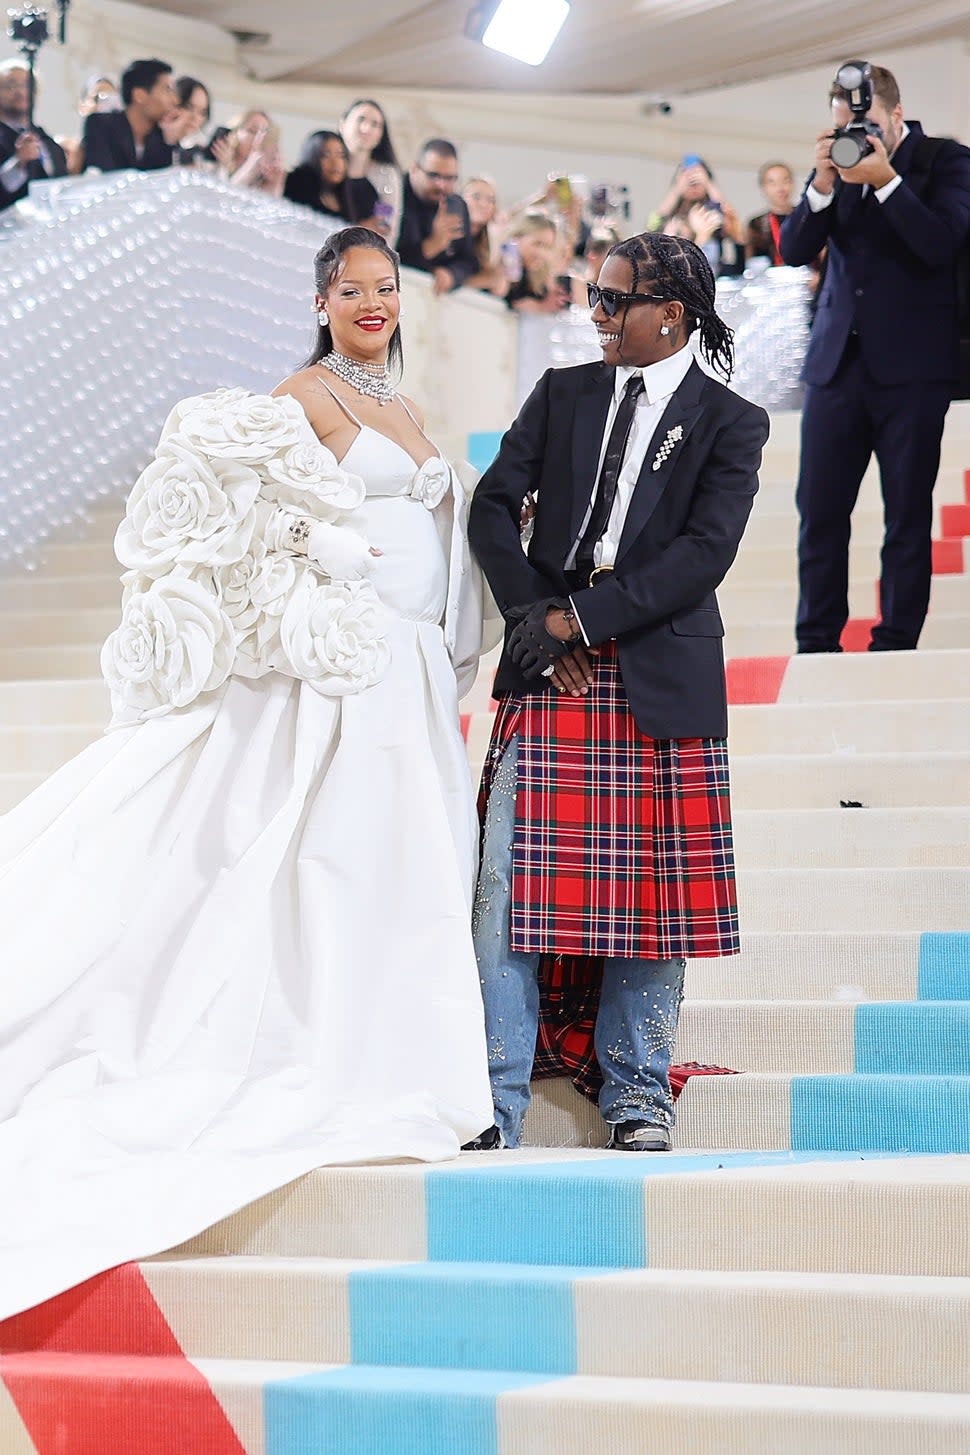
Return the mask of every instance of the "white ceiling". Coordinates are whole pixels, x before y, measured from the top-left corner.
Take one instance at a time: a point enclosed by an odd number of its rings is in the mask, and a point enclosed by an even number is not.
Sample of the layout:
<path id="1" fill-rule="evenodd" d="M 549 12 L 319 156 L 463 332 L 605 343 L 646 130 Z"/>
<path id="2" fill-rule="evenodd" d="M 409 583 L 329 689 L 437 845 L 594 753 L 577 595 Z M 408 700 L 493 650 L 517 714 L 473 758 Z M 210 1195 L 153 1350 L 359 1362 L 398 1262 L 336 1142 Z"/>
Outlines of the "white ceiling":
<path id="1" fill-rule="evenodd" d="M 677 95 L 829 63 L 854 55 L 877 54 L 902 45 L 954 37 L 970 41 L 970 20 L 966 0 L 869 0 L 863 4 L 850 0 L 572 0 L 572 11 L 546 63 L 536 69 L 494 54 L 463 35 L 472 0 L 231 0 L 155 0 L 153 8 L 189 15 L 234 32 L 269 33 L 269 43 L 244 45 L 246 69 L 259 79 L 331 84 L 378 92 L 381 87 L 652 95 Z"/>

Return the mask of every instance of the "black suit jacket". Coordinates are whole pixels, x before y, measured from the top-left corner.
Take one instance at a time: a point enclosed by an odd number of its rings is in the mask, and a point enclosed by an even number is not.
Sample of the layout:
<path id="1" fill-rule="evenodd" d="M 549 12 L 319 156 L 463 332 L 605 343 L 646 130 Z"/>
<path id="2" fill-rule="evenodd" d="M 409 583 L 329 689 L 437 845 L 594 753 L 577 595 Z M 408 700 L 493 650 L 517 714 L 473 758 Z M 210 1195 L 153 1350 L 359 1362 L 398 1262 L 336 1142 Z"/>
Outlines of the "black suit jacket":
<path id="1" fill-rule="evenodd" d="M 86 168 L 95 167 L 104 172 L 127 169 L 150 170 L 162 169 L 172 165 L 174 148 L 166 142 L 163 134 L 157 125 L 147 136 L 141 161 L 136 156 L 134 136 L 126 112 L 93 113 L 86 119 L 83 136 L 83 145 Z"/>
<path id="2" fill-rule="evenodd" d="M 766 413 L 705 374 L 695 363 L 671 398 L 647 450 L 623 530 L 614 573 L 604 583 L 571 591 L 574 603 L 592 646 L 616 637 L 621 674 L 634 716 L 643 733 L 660 738 L 725 736 L 727 720 L 721 620 L 714 592 L 735 558 L 758 486 L 758 470 L 769 427 Z M 571 368 L 547 371 L 527 400 L 475 492 L 469 518 L 469 539 L 503 613 L 546 597 L 566 595 L 572 583 L 565 567 L 590 502 L 616 373 L 598 363 Z M 496 678 L 495 694 L 553 690 L 551 684 L 526 681 L 505 649 Z M 533 534 L 527 556 L 520 544 L 519 515 L 525 492 L 539 492 Z M 658 470 L 651 468 L 661 443 L 676 425 L 683 434 Z"/>
<path id="3" fill-rule="evenodd" d="M 453 275 L 455 288 L 461 286 L 481 268 L 475 252 L 467 206 L 460 196 L 451 196 L 448 202 L 449 209 L 463 219 L 464 233 L 444 251 L 429 260 L 423 254 L 421 245 L 430 236 L 438 204 L 424 202 L 415 194 L 409 178 L 404 177 L 403 206 L 401 227 L 397 248 L 403 264 L 429 273 L 440 267 L 448 269 Z"/>
<path id="4" fill-rule="evenodd" d="M 954 380 L 959 364 L 955 260 L 970 230 L 970 150 L 955 142 L 946 142 L 939 152 L 921 198 L 905 181 L 922 131 L 918 122 L 907 122 L 910 131 L 891 160 L 903 180 L 883 204 L 860 186 L 836 182 L 834 202 L 813 214 L 805 196 L 781 228 L 781 249 L 785 262 L 795 266 L 809 263 L 827 246 L 827 262 L 803 373 L 806 383 L 828 385 L 837 370 L 851 331 L 857 332 L 863 360 L 872 378 L 881 385 L 905 384 L 917 379 Z"/>
<path id="5" fill-rule="evenodd" d="M 39 161 L 29 164 L 26 169 L 28 180 L 22 187 L 11 192 L 0 186 L 0 211 L 27 196 L 30 181 L 53 177 L 61 177 L 67 174 L 67 160 L 62 148 L 41 128 L 35 125 L 32 130 L 46 149 L 51 165 L 51 171 L 45 171 L 43 164 Z M 6 163 L 14 154 L 18 137 L 21 133 L 0 121 L 0 165 Z"/>

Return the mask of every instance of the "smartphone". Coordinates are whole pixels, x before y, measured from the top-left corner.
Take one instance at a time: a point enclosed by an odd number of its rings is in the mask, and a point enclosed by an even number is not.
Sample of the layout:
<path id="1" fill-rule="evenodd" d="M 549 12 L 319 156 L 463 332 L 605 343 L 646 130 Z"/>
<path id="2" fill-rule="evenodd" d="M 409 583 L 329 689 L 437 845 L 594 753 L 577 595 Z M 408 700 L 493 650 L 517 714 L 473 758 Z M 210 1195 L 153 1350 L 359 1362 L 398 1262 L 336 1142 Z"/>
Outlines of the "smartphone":
<path id="1" fill-rule="evenodd" d="M 562 175 L 552 179 L 555 185 L 557 204 L 564 209 L 571 205 L 573 198 L 573 190 L 571 180 L 568 176 Z"/>
<path id="2" fill-rule="evenodd" d="M 696 154 L 687 154 L 682 158 L 681 165 L 682 169 L 686 170 L 696 166 L 704 166 L 702 158 Z"/>

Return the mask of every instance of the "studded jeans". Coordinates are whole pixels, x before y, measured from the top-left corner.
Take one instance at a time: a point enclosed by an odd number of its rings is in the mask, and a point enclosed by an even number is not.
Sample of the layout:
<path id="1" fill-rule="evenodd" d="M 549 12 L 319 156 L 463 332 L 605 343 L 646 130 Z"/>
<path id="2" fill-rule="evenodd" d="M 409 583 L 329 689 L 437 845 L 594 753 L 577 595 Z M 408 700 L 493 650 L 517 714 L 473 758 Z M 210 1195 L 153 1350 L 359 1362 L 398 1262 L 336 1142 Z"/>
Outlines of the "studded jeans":
<path id="1" fill-rule="evenodd" d="M 484 999 L 489 1066 L 496 1121 L 508 1147 L 517 1146 L 528 1104 L 539 1016 L 538 954 L 512 951 L 509 946 L 511 874 L 517 779 L 518 739 L 513 739 L 494 775 L 487 811 L 482 860 L 473 918 L 475 944 Z M 595 1052 L 605 1079 L 599 1100 L 601 1115 L 609 1123 L 637 1120 L 670 1127 L 674 1117 L 668 1074 L 682 994 L 685 960 L 603 959 L 602 993 L 595 1031 Z"/>

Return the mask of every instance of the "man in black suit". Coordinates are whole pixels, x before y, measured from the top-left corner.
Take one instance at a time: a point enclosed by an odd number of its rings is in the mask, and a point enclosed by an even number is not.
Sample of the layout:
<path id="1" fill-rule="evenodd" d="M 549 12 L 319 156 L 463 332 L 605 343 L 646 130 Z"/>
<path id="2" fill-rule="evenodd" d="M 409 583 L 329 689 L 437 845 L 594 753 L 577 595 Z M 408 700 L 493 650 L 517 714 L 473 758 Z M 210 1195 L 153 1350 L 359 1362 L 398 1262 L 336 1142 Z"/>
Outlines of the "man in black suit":
<path id="1" fill-rule="evenodd" d="M 781 252 L 788 265 L 808 264 L 827 246 L 827 264 L 803 375 L 806 385 L 797 501 L 800 514 L 798 648 L 802 652 L 836 652 L 848 614 L 848 556 L 851 514 L 873 450 L 879 462 L 885 519 L 879 621 L 871 633 L 870 650 L 904 650 L 916 647 L 928 607 L 931 575 L 932 494 L 938 469 L 942 431 L 958 368 L 956 264 L 970 227 L 970 153 L 962 145 L 925 138 L 918 121 L 904 121 L 897 83 L 889 70 L 871 67 L 873 98 L 868 117 L 882 132 L 871 137 L 872 150 L 850 169 L 839 170 L 831 160 L 832 130 L 818 138 L 814 170 L 801 201 L 781 230 Z M 836 83 L 831 91 L 833 121 L 840 127 L 850 120 L 847 93 Z"/>
<path id="2" fill-rule="evenodd" d="M 154 170 L 169 167 L 173 162 L 173 142 L 165 135 L 165 125 L 178 106 L 178 98 L 172 76 L 172 67 L 159 59 L 135 60 L 121 77 L 122 111 L 89 114 L 84 127 L 83 148 L 86 168 L 96 168 L 103 172 L 127 169 Z"/>
<path id="3" fill-rule="evenodd" d="M 459 178 L 457 151 L 452 142 L 436 137 L 426 143 L 404 182 L 403 212 L 398 247 L 402 264 L 433 274 L 435 293 L 442 294 L 460 287 L 481 268 L 474 250 L 468 211 L 464 199 L 454 194 Z"/>
<path id="4" fill-rule="evenodd" d="M 64 176 L 67 171 L 66 157 L 61 147 L 39 126 L 29 127 L 29 70 L 21 60 L 13 59 L 0 64 L 0 211 L 25 198 L 31 181 Z"/>
<path id="5" fill-rule="evenodd" d="M 598 1101 L 615 1149 L 658 1152 L 669 1149 L 672 1103 L 668 1073 L 687 958 L 738 952 L 726 752 L 727 716 L 721 621 L 714 592 L 734 559 L 753 501 L 768 416 L 699 369 L 687 344 L 697 332 L 703 356 L 728 374 L 732 364 L 731 334 L 714 311 L 715 279 L 701 249 L 680 238 L 645 233 L 613 247 L 590 294 L 604 362 L 547 372 L 526 402 L 472 499 L 468 535 L 508 625 L 494 692 L 501 699 L 485 773 L 487 808 L 474 925 L 483 991 L 496 1123 L 474 1146 L 516 1145 L 528 1099 L 540 1010 L 539 963 L 542 956 L 578 957 L 601 988 L 594 1051 L 604 1080 Z M 521 549 L 518 512 L 527 493 L 538 500 L 528 554 Z"/>

